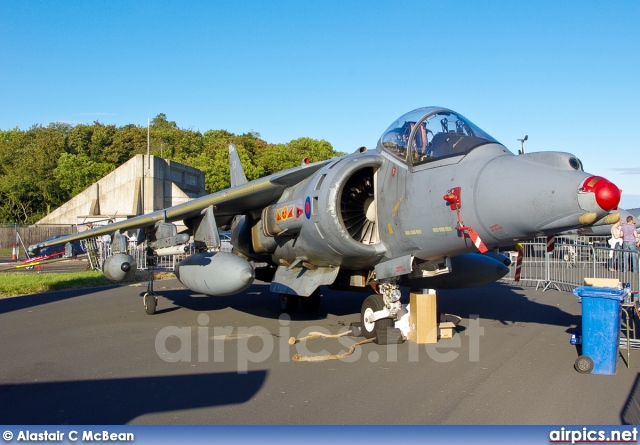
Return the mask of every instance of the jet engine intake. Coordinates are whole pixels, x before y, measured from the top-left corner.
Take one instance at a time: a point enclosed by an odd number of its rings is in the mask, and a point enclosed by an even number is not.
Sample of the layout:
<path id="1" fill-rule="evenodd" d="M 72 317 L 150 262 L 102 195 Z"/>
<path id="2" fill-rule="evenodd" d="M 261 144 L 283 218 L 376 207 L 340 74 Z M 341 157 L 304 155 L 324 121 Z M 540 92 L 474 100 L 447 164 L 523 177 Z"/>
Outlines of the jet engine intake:
<path id="1" fill-rule="evenodd" d="M 290 191 L 285 200 L 263 210 L 261 221 L 262 236 L 253 236 L 255 250 L 273 252 L 272 258 L 275 263 L 290 264 L 305 262 L 316 267 L 336 267 L 359 269 L 374 266 L 386 252 L 386 246 L 382 243 L 378 232 L 375 187 L 375 175 L 384 159 L 378 154 L 366 154 L 360 159 L 343 158 L 326 166 L 306 181 Z M 273 242 L 267 242 L 267 237 L 273 237 Z"/>

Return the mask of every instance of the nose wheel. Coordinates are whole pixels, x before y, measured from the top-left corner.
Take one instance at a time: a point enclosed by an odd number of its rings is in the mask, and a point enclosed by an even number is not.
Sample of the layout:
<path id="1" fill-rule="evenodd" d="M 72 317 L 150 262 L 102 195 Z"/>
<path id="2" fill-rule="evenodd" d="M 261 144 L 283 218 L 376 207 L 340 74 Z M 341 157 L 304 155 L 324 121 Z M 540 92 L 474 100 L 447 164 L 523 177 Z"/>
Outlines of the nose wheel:
<path id="1" fill-rule="evenodd" d="M 366 298 L 362 306 L 361 311 L 362 332 L 365 338 L 373 338 L 378 336 L 378 334 L 382 329 L 393 328 L 396 322 L 391 318 L 382 318 L 376 321 L 370 321 L 373 317 L 374 313 L 385 308 L 385 306 L 382 295 L 377 295 L 372 295 Z"/>

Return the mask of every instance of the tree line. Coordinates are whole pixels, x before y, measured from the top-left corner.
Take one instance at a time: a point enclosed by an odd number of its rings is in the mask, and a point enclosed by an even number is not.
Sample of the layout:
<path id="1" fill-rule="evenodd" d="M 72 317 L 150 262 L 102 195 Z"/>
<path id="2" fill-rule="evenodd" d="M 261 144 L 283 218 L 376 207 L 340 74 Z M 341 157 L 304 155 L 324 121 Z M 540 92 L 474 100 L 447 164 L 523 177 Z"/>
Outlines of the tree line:
<path id="1" fill-rule="evenodd" d="M 14 129 L 0 132 L 0 223 L 34 223 L 137 154 L 147 154 L 147 127 L 105 125 L 97 121 L 90 125 L 82 124 L 51 123 L 47 126 L 36 125 L 27 130 Z M 255 132 L 236 135 L 225 130 L 210 130 L 203 133 L 178 127 L 174 121 L 168 121 L 165 114 L 160 113 L 151 121 L 149 129 L 149 145 L 151 154 L 198 168 L 205 173 L 205 188 L 210 193 L 229 187 L 228 143 L 234 143 L 238 151 L 247 179 L 251 180 L 299 165 L 305 156 L 315 162 L 344 154 L 334 151 L 329 141 L 300 138 L 285 144 L 272 144 L 265 141 Z"/>

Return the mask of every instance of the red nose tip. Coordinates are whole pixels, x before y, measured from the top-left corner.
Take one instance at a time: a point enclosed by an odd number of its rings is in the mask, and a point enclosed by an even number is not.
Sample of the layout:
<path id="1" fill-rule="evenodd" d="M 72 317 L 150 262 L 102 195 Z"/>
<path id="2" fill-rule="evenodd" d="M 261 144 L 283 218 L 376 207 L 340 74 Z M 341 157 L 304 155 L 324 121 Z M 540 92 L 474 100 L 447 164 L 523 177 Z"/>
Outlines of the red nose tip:
<path id="1" fill-rule="evenodd" d="M 597 176 L 591 176 L 584 182 L 583 191 L 588 192 L 594 192 L 597 204 L 605 211 L 609 211 L 617 208 L 621 197 L 621 191 L 617 186 L 604 178 Z"/>

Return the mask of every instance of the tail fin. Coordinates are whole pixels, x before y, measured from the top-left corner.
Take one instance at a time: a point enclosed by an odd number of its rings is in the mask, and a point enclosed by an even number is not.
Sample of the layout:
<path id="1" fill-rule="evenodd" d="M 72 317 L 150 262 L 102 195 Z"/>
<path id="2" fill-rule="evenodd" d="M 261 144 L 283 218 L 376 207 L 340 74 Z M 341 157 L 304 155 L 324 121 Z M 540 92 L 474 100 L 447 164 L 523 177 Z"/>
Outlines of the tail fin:
<path id="1" fill-rule="evenodd" d="M 229 147 L 230 176 L 230 183 L 231 187 L 243 184 L 247 182 L 239 157 L 238 153 L 234 144 L 230 142 Z"/>

